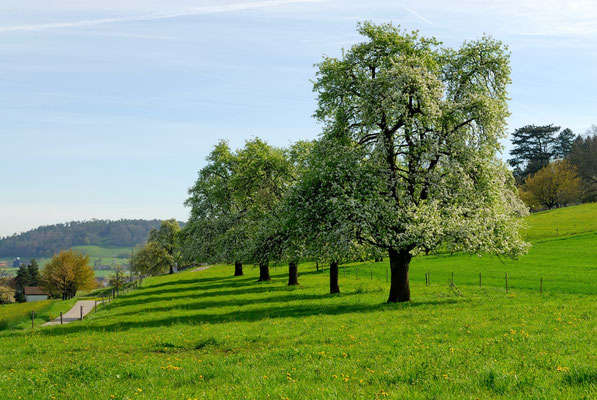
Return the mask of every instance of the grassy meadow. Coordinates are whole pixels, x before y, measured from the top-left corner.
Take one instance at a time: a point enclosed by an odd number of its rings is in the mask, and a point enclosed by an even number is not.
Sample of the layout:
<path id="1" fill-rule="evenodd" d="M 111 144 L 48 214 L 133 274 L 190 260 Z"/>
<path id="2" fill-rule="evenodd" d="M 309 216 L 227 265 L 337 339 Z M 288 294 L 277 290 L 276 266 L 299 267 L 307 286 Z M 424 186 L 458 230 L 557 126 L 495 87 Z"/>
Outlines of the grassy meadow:
<path id="1" fill-rule="evenodd" d="M 32 322 L 31 320 L 32 312 L 35 311 L 34 325 L 37 327 L 60 316 L 60 312 L 66 312 L 73 306 L 77 299 L 72 299 L 67 301 L 57 300 L 49 300 L 26 303 L 16 303 L 0 306 L 0 331 L 8 329 L 17 330 L 30 329 Z M 3 348 L 2 344 L 0 344 L 0 348 Z"/>
<path id="2" fill-rule="evenodd" d="M 72 249 L 81 253 L 89 255 L 91 262 L 98 261 L 103 265 L 111 265 L 113 262 L 121 265 L 129 262 L 132 249 L 131 247 L 121 246 L 106 246 L 88 245 L 86 246 L 74 246 Z"/>
<path id="3" fill-rule="evenodd" d="M 597 232 L 571 230 L 572 236 L 550 235 L 547 221 L 533 215 L 528 221 L 543 230 L 532 243 L 529 254 L 516 261 L 464 255 L 416 257 L 411 266 L 412 303 L 385 304 L 389 287 L 386 281 L 387 262 L 351 264 L 340 270 L 340 294 L 328 295 L 328 271 L 317 271 L 311 262 L 299 265 L 301 286 L 287 287 L 287 267 L 272 268 L 272 282 L 257 282 L 258 269 L 246 265 L 244 277 L 233 277 L 233 266 L 217 266 L 204 271 L 182 273 L 145 279 L 141 288 L 120 297 L 81 322 L 55 327 L 0 331 L 0 391 L 5 399 L 416 399 L 471 398 L 588 399 L 597 398 L 597 250 Z M 452 274 L 461 296 L 457 296 L 447 284 Z M 424 283 L 427 271 L 432 279 L 429 287 Z M 539 279 L 543 277 L 543 293 L 539 293 Z M 509 291 L 504 290 L 507 271 Z M 563 218 L 560 226 L 572 224 Z"/>

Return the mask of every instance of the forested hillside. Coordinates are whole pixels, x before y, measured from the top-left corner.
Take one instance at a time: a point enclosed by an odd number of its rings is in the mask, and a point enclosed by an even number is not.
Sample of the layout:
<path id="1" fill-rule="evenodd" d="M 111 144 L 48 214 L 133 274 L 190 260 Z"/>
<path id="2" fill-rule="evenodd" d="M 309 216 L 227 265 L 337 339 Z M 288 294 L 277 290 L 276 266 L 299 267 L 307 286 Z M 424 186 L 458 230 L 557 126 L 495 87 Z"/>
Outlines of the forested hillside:
<path id="1" fill-rule="evenodd" d="M 103 220 L 94 220 L 90 221 L 76 221 L 53 225 L 42 226 L 24 233 L 0 239 L 0 257 L 11 257 L 15 256 L 26 257 L 49 257 L 55 252 L 75 246 L 84 245 L 121 246 L 134 246 L 145 241 L 150 230 L 154 227 L 159 227 L 160 220 L 121 220 L 117 221 Z"/>

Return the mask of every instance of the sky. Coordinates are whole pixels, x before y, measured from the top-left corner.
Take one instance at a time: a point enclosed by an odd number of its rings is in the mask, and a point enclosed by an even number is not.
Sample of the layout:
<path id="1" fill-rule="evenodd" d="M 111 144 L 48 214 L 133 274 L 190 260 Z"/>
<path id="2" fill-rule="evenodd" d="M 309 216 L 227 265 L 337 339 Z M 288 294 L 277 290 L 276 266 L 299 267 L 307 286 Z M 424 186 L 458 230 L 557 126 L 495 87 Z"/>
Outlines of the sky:
<path id="1" fill-rule="evenodd" d="M 486 33 L 506 44 L 511 52 L 512 75 L 509 131 L 528 124 L 555 124 L 582 133 L 597 121 L 597 6 L 594 1 L 508 0 L 415 1 L 255 0 L 193 1 L 189 0 L 4 0 L 0 1 L 0 143 L 0 176 L 3 181 L 0 203 L 0 237 L 46 225 L 74 220 L 137 218 L 187 220 L 189 210 L 182 204 L 214 144 L 224 138 L 235 148 L 258 136 L 273 145 L 285 146 L 299 139 L 316 139 L 322 127 L 312 118 L 316 103 L 312 88 L 316 67 L 323 55 L 340 56 L 342 50 L 361 40 L 356 31 L 357 21 L 390 22 L 409 30 L 419 30 L 423 36 L 434 36 L 448 46 L 457 47 L 467 40 L 474 40 Z M 508 141 L 502 158 L 508 158 Z"/>

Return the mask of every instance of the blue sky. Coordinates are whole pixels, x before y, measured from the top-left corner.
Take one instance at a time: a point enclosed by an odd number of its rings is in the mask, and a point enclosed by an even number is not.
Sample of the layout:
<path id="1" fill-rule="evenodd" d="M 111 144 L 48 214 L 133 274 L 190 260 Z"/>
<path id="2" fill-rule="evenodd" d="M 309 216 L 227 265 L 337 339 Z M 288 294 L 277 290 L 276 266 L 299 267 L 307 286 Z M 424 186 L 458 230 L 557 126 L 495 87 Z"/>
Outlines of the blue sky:
<path id="1" fill-rule="evenodd" d="M 245 139 L 258 136 L 280 147 L 296 140 L 316 138 L 321 128 L 311 117 L 316 105 L 310 81 L 323 54 L 334 56 L 360 39 L 355 31 L 357 21 L 391 22 L 436 38 L 453 47 L 487 33 L 509 45 L 512 67 L 510 131 L 525 124 L 557 124 L 581 133 L 597 120 L 597 6 L 591 1 L 439 1 L 394 1 L 274 0 L 264 1 L 52 0 L 2 0 L 0 7 L 0 137 L 0 174 L 4 182 L 0 205 L 0 235 L 8 235 L 46 224 L 97 218 L 187 218 L 188 210 L 182 205 L 210 149 L 221 138 L 228 139 L 233 147 L 241 146 Z"/>

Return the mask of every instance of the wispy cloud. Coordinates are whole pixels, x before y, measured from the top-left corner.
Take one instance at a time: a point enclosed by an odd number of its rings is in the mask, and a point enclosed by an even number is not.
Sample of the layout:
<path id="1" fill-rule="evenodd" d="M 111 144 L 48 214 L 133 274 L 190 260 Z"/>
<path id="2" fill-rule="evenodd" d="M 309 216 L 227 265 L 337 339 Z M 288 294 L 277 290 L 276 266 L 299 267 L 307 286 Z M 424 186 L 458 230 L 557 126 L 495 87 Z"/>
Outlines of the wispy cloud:
<path id="1" fill-rule="evenodd" d="M 0 26 L 0 32 L 34 31 L 95 26 L 99 25 L 130 22 L 158 20 L 189 16 L 223 13 L 273 7 L 301 3 L 319 3 L 326 0 L 267 0 L 263 1 L 249 2 L 188 8 L 162 12 L 158 12 L 146 14 L 107 18 L 87 19 L 75 21 L 58 22 L 41 24 L 28 24 L 9 26 Z"/>

